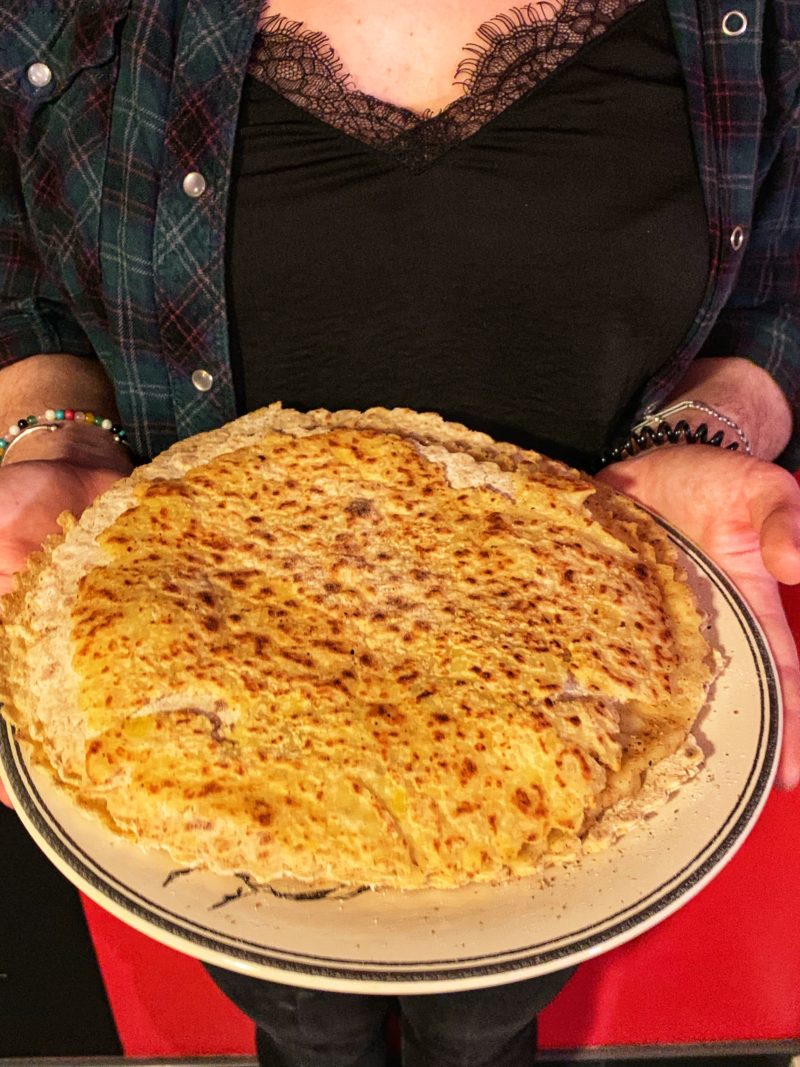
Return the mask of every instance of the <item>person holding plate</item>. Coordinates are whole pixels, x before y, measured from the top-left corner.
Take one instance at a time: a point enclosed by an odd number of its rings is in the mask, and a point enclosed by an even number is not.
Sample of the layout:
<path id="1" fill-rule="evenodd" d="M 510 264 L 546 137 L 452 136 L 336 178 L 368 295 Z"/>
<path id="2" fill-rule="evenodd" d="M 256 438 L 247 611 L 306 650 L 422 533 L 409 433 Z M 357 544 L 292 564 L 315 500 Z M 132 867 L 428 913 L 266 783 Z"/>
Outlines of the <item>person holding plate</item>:
<path id="1" fill-rule="evenodd" d="M 800 676 L 794 644 L 782 611 L 777 582 L 800 582 L 800 495 L 791 472 L 800 464 L 795 418 L 800 377 L 800 9 L 790 0 L 556 0 L 494 10 L 480 0 L 399 5 L 308 1 L 82 0 L 70 4 L 0 3 L 0 428 L 0 580 L 4 592 L 65 509 L 78 514 L 137 461 L 276 399 L 300 410 L 399 406 L 427 410 L 582 467 L 661 514 L 701 546 L 740 587 L 770 638 L 787 712 L 779 785 L 792 789 L 800 778 Z M 406 1063 L 522 1065 L 534 1058 L 534 1018 L 568 974 L 495 990 L 411 1000 L 402 1010 Z M 381 1064 L 384 1008 L 377 999 L 312 993 L 214 972 L 219 983 L 257 1022 L 263 1064 Z"/>

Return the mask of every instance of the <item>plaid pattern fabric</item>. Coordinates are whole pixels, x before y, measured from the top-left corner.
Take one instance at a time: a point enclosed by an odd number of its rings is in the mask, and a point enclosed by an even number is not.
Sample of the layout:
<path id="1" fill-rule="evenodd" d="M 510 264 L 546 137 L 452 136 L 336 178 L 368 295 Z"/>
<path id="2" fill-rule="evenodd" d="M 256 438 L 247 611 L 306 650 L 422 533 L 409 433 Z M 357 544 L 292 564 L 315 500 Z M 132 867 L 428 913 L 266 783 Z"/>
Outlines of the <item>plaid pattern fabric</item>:
<path id="1" fill-rule="evenodd" d="M 240 92 L 262 2 L 255 0 L 0 0 L 0 365 L 40 352 L 64 351 L 99 358 L 116 385 L 122 418 L 140 455 L 151 456 L 179 438 L 217 426 L 236 415 L 228 349 L 224 273 L 226 203 Z M 745 355 L 774 375 L 796 410 L 800 396 L 800 2 L 792 0 L 667 0 L 688 88 L 697 159 L 705 192 L 713 259 L 705 298 L 693 325 L 663 374 L 650 383 L 635 414 L 659 405 L 697 355 Z M 197 198 L 185 194 L 182 181 L 189 172 L 202 173 L 207 189 Z M 32 63 L 46 63 L 53 76 L 37 89 L 27 75 Z M 211 388 L 200 392 L 191 381 L 199 368 L 213 377 Z M 800 434 L 782 459 L 800 467 Z"/>

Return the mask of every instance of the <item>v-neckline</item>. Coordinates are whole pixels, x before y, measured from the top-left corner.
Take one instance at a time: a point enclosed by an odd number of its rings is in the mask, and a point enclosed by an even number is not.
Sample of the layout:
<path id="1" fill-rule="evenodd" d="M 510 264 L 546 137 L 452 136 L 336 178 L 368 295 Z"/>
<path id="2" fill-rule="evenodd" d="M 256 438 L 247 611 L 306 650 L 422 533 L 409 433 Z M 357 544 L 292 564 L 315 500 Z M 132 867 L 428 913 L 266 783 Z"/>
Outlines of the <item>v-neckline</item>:
<path id="1" fill-rule="evenodd" d="M 418 112 L 359 91 L 328 37 L 321 31 L 307 29 L 303 23 L 266 11 L 255 39 L 248 71 L 252 77 L 327 125 L 372 148 L 386 152 L 413 169 L 421 169 L 468 138 L 539 85 L 588 44 L 612 28 L 646 0 L 567 0 L 552 19 L 541 19 L 532 3 L 484 22 L 475 33 L 480 43 L 465 45 L 466 56 L 457 66 L 453 82 L 462 84 L 465 92 L 439 111 Z"/>

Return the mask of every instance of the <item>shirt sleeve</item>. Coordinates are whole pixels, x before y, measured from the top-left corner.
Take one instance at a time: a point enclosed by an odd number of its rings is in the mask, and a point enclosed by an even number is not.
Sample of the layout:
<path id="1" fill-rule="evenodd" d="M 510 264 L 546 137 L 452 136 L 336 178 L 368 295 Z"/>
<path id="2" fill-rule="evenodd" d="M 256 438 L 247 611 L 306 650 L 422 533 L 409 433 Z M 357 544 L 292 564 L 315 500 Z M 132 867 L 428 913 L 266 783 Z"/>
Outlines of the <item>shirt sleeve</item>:
<path id="1" fill-rule="evenodd" d="M 13 107 L 0 101 L 0 368 L 35 354 L 44 353 L 66 353 L 84 356 L 95 355 L 91 343 L 71 312 L 62 294 L 52 281 L 47 278 L 39 259 L 25 204 L 15 144 Z"/>
<path id="2" fill-rule="evenodd" d="M 800 468 L 800 93 L 799 89 L 794 104 L 786 116 L 786 127 L 777 152 L 759 188 L 751 231 L 747 234 L 741 266 L 735 287 L 699 354 L 706 357 L 737 356 L 751 360 L 768 372 L 781 388 L 790 404 L 794 419 L 793 437 L 778 462 L 794 470 Z"/>

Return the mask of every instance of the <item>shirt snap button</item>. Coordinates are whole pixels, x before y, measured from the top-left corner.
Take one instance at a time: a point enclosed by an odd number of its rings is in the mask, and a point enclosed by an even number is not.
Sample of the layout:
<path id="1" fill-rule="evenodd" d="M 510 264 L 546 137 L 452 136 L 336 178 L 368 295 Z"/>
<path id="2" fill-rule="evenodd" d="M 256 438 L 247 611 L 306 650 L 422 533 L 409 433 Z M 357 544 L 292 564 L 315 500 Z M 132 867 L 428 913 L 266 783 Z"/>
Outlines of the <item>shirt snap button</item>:
<path id="1" fill-rule="evenodd" d="M 213 382 L 213 377 L 206 369 L 197 369 L 192 373 L 191 380 L 193 385 L 199 392 L 205 392 L 211 389 Z"/>
<path id="2" fill-rule="evenodd" d="M 737 10 L 731 10 L 724 15 L 721 25 L 722 31 L 724 35 L 734 37 L 739 36 L 745 33 L 748 27 L 748 20 L 745 14 Z"/>
<path id="3" fill-rule="evenodd" d="M 183 179 L 183 190 L 186 195 L 192 198 L 198 198 L 203 195 L 207 187 L 206 181 L 202 174 L 198 172 L 188 172 Z"/>
<path id="4" fill-rule="evenodd" d="M 27 78 L 30 84 L 36 88 L 42 88 L 48 85 L 52 79 L 52 71 L 50 67 L 44 63 L 40 62 L 33 62 L 27 69 Z"/>
<path id="5" fill-rule="evenodd" d="M 737 226 L 731 231 L 730 238 L 731 247 L 736 251 L 740 250 L 744 242 L 744 230 L 741 226 Z"/>

